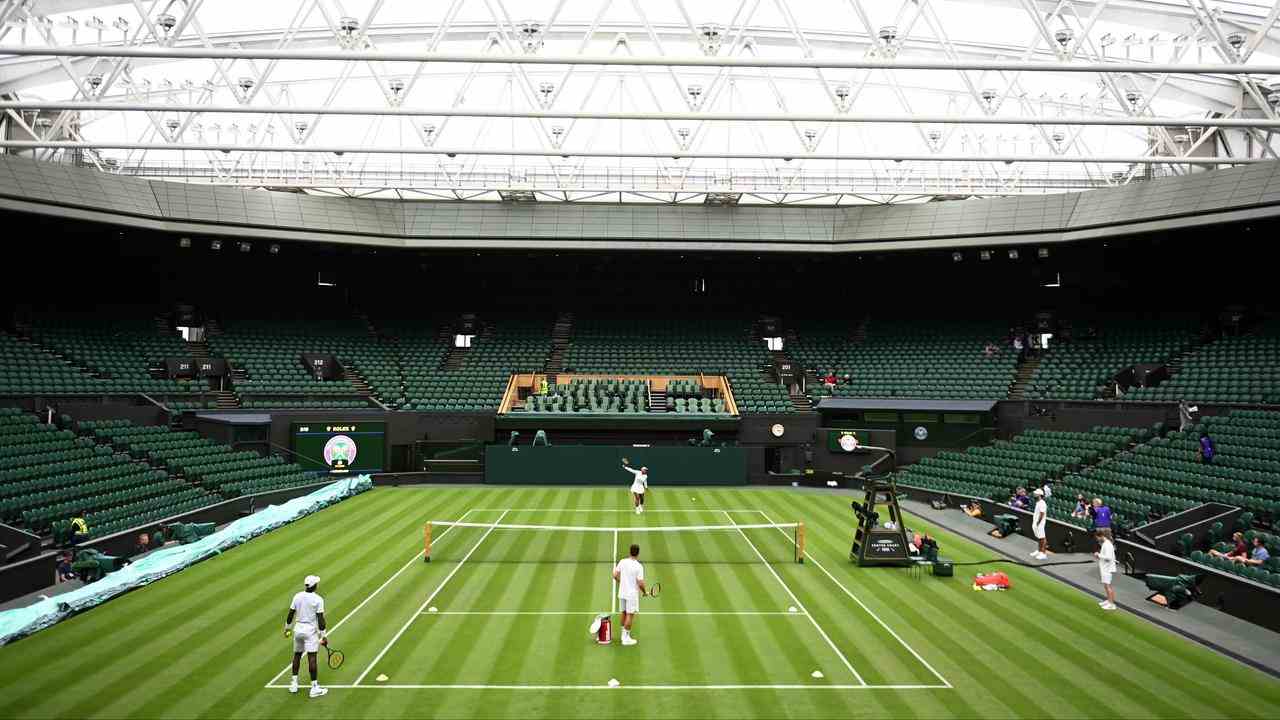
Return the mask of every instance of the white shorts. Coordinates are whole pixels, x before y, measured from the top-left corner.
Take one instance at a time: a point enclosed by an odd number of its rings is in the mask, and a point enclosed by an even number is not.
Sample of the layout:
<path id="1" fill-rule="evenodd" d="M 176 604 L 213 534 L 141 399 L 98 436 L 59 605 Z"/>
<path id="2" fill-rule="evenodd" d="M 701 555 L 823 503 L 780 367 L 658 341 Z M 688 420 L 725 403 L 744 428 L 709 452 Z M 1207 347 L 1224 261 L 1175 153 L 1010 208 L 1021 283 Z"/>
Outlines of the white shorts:
<path id="1" fill-rule="evenodd" d="M 1032 527 L 1033 536 L 1037 539 L 1044 539 L 1046 536 L 1046 528 L 1043 524 L 1038 526 L 1034 525 Z"/>
<path id="2" fill-rule="evenodd" d="M 318 653 L 320 645 L 320 637 L 316 627 L 308 624 L 299 624 L 295 625 L 293 638 L 294 642 L 294 652 Z"/>
<path id="3" fill-rule="evenodd" d="M 646 487 L 642 485 L 636 481 L 631 487 L 631 493 L 643 495 L 645 492 Z"/>
<path id="4" fill-rule="evenodd" d="M 1101 572 L 1100 575 L 1101 583 L 1104 585 L 1112 585 L 1112 580 L 1113 574 L 1109 572 Z"/>
<path id="5" fill-rule="evenodd" d="M 627 614 L 635 614 L 638 612 L 639 602 L 639 597 L 620 597 L 619 600 L 620 612 Z"/>

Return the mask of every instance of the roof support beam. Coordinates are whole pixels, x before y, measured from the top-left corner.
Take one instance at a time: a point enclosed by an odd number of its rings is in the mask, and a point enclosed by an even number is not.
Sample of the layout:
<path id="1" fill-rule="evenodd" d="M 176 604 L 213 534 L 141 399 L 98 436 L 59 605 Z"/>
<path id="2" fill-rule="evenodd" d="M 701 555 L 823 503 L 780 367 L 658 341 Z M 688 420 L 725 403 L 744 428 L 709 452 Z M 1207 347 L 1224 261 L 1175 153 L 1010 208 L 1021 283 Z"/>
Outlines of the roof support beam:
<path id="1" fill-rule="evenodd" d="M 919 70 L 956 72 L 960 70 L 1040 72 L 1216 74 L 1228 75 L 1280 75 L 1280 65 L 1266 64 L 1145 63 L 1128 61 L 1058 62 L 1006 60 L 990 61 L 969 60 L 961 61 L 916 60 L 899 57 L 855 58 L 796 58 L 740 56 L 732 57 L 649 57 L 525 55 L 457 53 L 410 53 L 381 51 L 318 49 L 256 49 L 181 47 L 24 46 L 2 45 L 0 55 L 56 57 L 104 57 L 162 59 L 236 59 L 396 62 L 484 64 L 766 68 Z"/>
<path id="2" fill-rule="evenodd" d="M 157 143 L 58 141 L 24 141 L 2 140 L 0 147 L 15 150 L 30 150 L 48 148 L 63 150 L 104 149 L 171 151 L 268 152 L 348 155 L 375 154 L 438 155 L 451 157 L 484 155 L 491 156 L 635 158 L 670 158 L 676 160 L 719 159 L 780 159 L 786 161 L 805 159 L 815 160 L 921 162 L 1059 163 L 1076 164 L 1083 162 L 1111 164 L 1153 164 L 1172 163 L 1207 166 L 1253 164 L 1272 161 L 1264 158 L 1236 157 L 1127 156 L 961 155 L 923 154 L 897 155 L 878 153 L 806 153 L 787 155 L 781 153 L 701 152 L 672 154 L 624 151 L 581 151 L 516 148 L 451 148 L 332 146 L 280 146 L 190 143 L 177 144 Z"/>
<path id="3" fill-rule="evenodd" d="M 397 106 L 298 106 L 218 105 L 170 103 L 31 100 L 13 101 L 0 100 L 0 110 L 69 110 L 79 112 L 115 112 L 276 114 L 371 116 L 523 118 L 541 119 L 673 121 L 776 122 L 875 124 L 941 124 L 1126 126 L 1207 126 L 1247 128 L 1280 128 L 1280 119 L 1260 117 L 1214 118 L 1135 116 L 1048 116 L 839 114 L 601 111 L 489 109 L 466 107 L 433 108 Z"/>

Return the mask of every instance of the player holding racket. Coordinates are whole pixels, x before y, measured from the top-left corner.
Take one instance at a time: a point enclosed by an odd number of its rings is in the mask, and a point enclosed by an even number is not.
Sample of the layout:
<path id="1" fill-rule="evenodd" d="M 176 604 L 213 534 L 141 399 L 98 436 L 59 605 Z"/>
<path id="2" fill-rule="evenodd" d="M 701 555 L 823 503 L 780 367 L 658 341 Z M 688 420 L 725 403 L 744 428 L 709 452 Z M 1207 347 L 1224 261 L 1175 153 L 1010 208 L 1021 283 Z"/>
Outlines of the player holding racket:
<path id="1" fill-rule="evenodd" d="M 645 494 L 647 490 L 648 482 L 647 467 L 642 466 L 639 470 L 631 468 L 627 459 L 623 458 L 623 468 L 634 476 L 633 482 L 630 489 L 633 496 L 633 501 L 635 508 L 637 514 L 641 514 L 644 509 Z"/>
<path id="2" fill-rule="evenodd" d="M 637 644 L 636 640 L 631 637 L 631 629 L 638 610 L 640 595 L 647 593 L 642 565 L 638 560 L 640 549 L 638 544 L 631 544 L 629 550 L 629 556 L 618 561 L 612 572 L 612 577 L 618 584 L 618 596 L 622 613 L 622 645 L 629 646 Z"/>
<path id="3" fill-rule="evenodd" d="M 292 675 L 289 689 L 289 693 L 298 693 L 298 676 L 301 657 L 304 651 L 308 656 L 308 665 L 311 681 L 309 696 L 313 699 L 327 694 L 327 689 L 318 685 L 317 654 L 321 645 L 327 645 L 326 628 L 323 598 L 316 592 L 320 578 L 314 575 L 308 575 L 304 581 L 304 590 L 295 594 L 288 612 L 285 625 L 285 637 L 292 635 L 294 648 L 292 663 Z"/>

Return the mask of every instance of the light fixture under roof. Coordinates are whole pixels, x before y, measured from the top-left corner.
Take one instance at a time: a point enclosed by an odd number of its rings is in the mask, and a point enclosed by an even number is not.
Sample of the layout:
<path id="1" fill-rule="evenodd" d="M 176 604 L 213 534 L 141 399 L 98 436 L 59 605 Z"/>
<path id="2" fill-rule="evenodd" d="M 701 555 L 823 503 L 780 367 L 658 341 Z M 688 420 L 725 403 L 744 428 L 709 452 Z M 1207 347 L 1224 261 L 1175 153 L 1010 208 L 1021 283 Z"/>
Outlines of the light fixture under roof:
<path id="1" fill-rule="evenodd" d="M 503 202 L 522 203 L 530 203 L 537 202 L 537 197 L 535 192 L 531 190 L 500 190 L 499 195 Z"/>
<path id="2" fill-rule="evenodd" d="M 1037 252 L 1038 257 L 1043 259 L 1049 257 L 1050 253 L 1049 249 L 1046 247 L 1040 247 Z"/>
<path id="3" fill-rule="evenodd" d="M 738 205 L 741 198 L 741 193 L 717 192 L 707 192 L 704 198 L 704 205 L 725 207 Z"/>
<path id="4" fill-rule="evenodd" d="M 951 257 L 954 263 L 960 263 L 963 259 L 963 254 L 958 251 L 952 253 Z"/>
<path id="5" fill-rule="evenodd" d="M 210 242 L 210 249 L 214 251 L 220 251 L 222 248 L 222 241 L 218 239 L 215 239 Z"/>
<path id="6" fill-rule="evenodd" d="M 1012 248 L 1008 250 L 1008 258 L 1011 260 L 1015 260 L 1019 259 L 1019 252 L 1016 248 Z"/>

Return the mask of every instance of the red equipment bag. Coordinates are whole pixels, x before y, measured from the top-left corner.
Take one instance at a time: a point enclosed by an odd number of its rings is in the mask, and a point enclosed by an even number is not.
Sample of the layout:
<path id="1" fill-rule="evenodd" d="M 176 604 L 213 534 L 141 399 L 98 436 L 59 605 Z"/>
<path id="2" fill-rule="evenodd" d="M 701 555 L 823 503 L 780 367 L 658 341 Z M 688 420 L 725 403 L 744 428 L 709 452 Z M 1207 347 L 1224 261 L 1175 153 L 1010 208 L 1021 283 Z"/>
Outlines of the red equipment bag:
<path id="1" fill-rule="evenodd" d="M 599 644 L 611 644 L 611 617 L 606 615 L 600 617 L 600 624 L 596 634 L 596 639 Z"/>
<path id="2" fill-rule="evenodd" d="M 984 590 L 988 588 L 1002 590 L 1006 590 L 1010 588 L 1010 582 L 1008 576 L 1003 572 L 998 571 L 985 574 L 979 574 L 975 576 L 973 586 L 974 590 Z"/>

